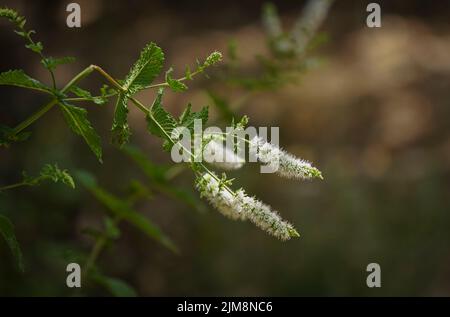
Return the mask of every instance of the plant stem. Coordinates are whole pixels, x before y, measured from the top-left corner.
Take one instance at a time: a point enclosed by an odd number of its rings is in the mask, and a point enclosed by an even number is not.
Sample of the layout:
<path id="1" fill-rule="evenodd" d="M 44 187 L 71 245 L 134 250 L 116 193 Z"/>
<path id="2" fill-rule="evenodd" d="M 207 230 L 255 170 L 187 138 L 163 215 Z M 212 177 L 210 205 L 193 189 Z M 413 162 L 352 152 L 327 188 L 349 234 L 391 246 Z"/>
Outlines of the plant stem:
<path id="1" fill-rule="evenodd" d="M 36 112 L 30 116 L 14 128 L 14 134 L 17 134 L 22 131 L 41 117 L 56 105 L 58 102 L 56 95 L 53 100 L 46 104 L 42 107 Z M 82 71 L 70 80 L 66 86 L 61 89 L 60 93 L 66 92 L 69 88 L 75 84 L 80 80 L 85 77 L 89 74 L 94 70 L 91 65 Z"/>
<path id="2" fill-rule="evenodd" d="M 98 236 L 94 245 L 90 253 L 86 262 L 84 271 L 87 275 L 88 274 L 94 265 L 107 243 L 109 239 L 108 234 L 104 232 L 99 236 Z M 120 222 L 121 218 L 116 216 L 112 219 L 113 223 L 117 226 Z"/>
<path id="3" fill-rule="evenodd" d="M 37 120 L 50 110 L 51 108 L 57 104 L 57 99 L 54 99 L 48 103 L 41 108 L 36 112 L 22 122 L 14 128 L 14 134 L 17 134 L 26 128 Z"/>
<path id="4" fill-rule="evenodd" d="M 147 86 L 144 88 L 154 88 L 163 87 L 167 87 L 170 85 L 166 82 L 162 83 L 160 83 Z M 204 69 L 200 69 L 191 73 L 190 77 L 193 77 L 200 73 L 201 73 L 205 70 Z M 183 81 L 187 80 L 188 78 L 189 77 L 185 76 L 178 79 L 177 80 L 182 82 Z"/>
<path id="5" fill-rule="evenodd" d="M 12 189 L 23 186 L 26 186 L 30 185 L 26 182 L 21 182 L 19 183 L 8 185 L 1 187 L 0 188 L 0 192 L 7 190 Z"/>

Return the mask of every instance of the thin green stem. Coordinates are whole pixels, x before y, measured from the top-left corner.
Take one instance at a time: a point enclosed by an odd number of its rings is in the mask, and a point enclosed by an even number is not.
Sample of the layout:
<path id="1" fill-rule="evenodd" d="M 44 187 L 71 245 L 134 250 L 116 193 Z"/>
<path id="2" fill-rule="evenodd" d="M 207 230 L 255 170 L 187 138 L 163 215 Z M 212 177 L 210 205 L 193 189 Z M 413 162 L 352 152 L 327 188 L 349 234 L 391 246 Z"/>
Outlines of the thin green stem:
<path id="1" fill-rule="evenodd" d="M 91 67 L 102 75 L 112 84 L 118 89 L 122 92 L 126 92 L 126 89 L 121 86 L 116 80 L 100 67 L 96 65 L 92 65 L 89 67 Z"/>
<path id="2" fill-rule="evenodd" d="M 36 112 L 19 124 L 14 128 L 14 134 L 17 134 L 25 129 L 41 117 L 55 106 L 58 102 L 58 97 L 54 96 L 56 97 L 48 103 L 43 106 Z M 68 82 L 65 87 L 61 89 L 60 93 L 64 93 L 80 80 L 90 74 L 94 70 L 91 65 L 79 73 Z"/>
<path id="3" fill-rule="evenodd" d="M 90 65 L 83 70 L 71 79 L 61 90 L 62 93 L 66 92 L 69 89 L 75 84 L 82 79 L 88 75 L 94 70 L 92 66 L 94 65 Z"/>
<path id="4" fill-rule="evenodd" d="M 85 273 L 89 273 L 92 268 L 109 240 L 110 239 L 107 232 L 105 231 L 99 236 L 98 236 L 85 264 L 85 270 L 84 268 Z M 121 219 L 121 218 L 117 216 L 112 219 L 114 225 L 116 226 L 120 223 Z"/>
<path id="5" fill-rule="evenodd" d="M 100 98 L 104 98 L 106 99 L 114 96 L 117 95 L 117 91 L 113 93 L 102 95 L 92 96 L 88 98 L 84 97 L 80 97 L 66 98 L 63 99 L 64 101 L 73 102 L 92 101 L 94 99 Z"/>
<path id="6" fill-rule="evenodd" d="M 195 76 L 200 73 L 204 72 L 204 69 L 199 69 L 191 73 L 189 78 L 186 76 L 182 77 L 178 79 L 177 80 L 182 82 Z M 160 83 L 147 86 L 144 88 L 156 88 L 163 87 L 167 87 L 170 85 L 166 82 L 162 82 L 164 83 Z"/>
<path id="7" fill-rule="evenodd" d="M 30 184 L 26 182 L 20 182 L 18 183 L 17 183 L 0 187 L 0 192 L 12 189 L 23 186 L 29 186 Z"/>
<path id="8" fill-rule="evenodd" d="M 20 26 L 20 29 L 25 35 L 26 40 L 32 45 L 35 46 L 36 44 L 33 40 L 30 35 L 31 33 L 26 31 L 26 29 L 22 26 Z M 46 67 L 46 68 L 49 72 L 51 76 L 53 89 L 56 90 L 56 81 L 54 73 L 50 68 Z M 47 58 L 43 55 L 41 51 L 36 51 L 36 52 L 40 57 L 43 62 L 47 60 Z"/>
<path id="9" fill-rule="evenodd" d="M 57 99 L 54 99 L 48 103 L 41 108 L 36 112 L 19 124 L 14 128 L 14 134 L 17 134 L 22 131 L 41 117 L 51 109 L 58 103 Z"/>

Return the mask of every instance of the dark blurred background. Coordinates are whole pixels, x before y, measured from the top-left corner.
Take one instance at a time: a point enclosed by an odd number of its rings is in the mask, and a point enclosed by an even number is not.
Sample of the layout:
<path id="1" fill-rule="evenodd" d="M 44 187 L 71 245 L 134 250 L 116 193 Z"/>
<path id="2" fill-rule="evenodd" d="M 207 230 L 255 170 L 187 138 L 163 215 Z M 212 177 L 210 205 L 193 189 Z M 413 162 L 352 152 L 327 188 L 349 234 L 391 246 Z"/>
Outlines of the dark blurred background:
<path id="1" fill-rule="evenodd" d="M 302 238 L 286 242 L 276 240 L 250 224 L 230 221 L 209 207 L 203 214 L 184 204 L 161 195 L 139 203 L 137 209 L 158 224 L 180 249 L 180 255 L 175 255 L 127 224 L 121 225 L 122 237 L 101 255 L 98 264 L 106 274 L 126 280 L 142 296 L 167 295 L 238 295 L 273 296 L 320 295 L 361 296 L 450 295 L 450 129 L 450 1 L 378 1 L 382 7 L 382 27 L 371 29 L 365 25 L 367 1 L 336 1 L 321 29 L 330 39 L 312 54 L 325 60 L 320 66 L 303 74 L 301 81 L 278 90 L 254 93 L 236 112 L 249 115 L 253 126 L 280 126 L 280 144 L 289 151 L 313 162 L 324 173 L 325 181 L 297 182 L 258 172 L 256 165 L 230 174 L 237 184 L 270 204 L 298 228 Z M 44 43 L 46 53 L 53 56 L 75 55 L 77 62 L 58 68 L 57 76 L 61 85 L 89 64 L 99 64 L 118 78 L 123 78 L 145 44 L 155 40 L 166 53 L 165 69 L 172 65 L 180 76 L 185 64 L 192 64 L 215 50 L 226 51 L 230 38 L 236 41 L 238 54 L 244 63 L 253 63 L 255 54 L 264 54 L 267 42 L 261 24 L 262 1 L 76 1 L 82 7 L 82 28 L 66 28 L 66 5 L 71 1 L 0 1 L 0 5 L 16 9 L 28 18 L 27 26 L 37 30 L 35 37 Z M 83 227 L 100 225 L 106 209 L 80 185 L 74 190 L 56 184 L 44 184 L 39 187 L 18 189 L 0 194 L 0 211 L 12 220 L 25 257 L 26 273 L 18 273 L 6 244 L 0 241 L 0 295 L 74 295 L 65 285 L 66 252 L 89 252 L 93 240 L 81 233 Z M 44 163 L 55 162 L 69 171 L 83 169 L 94 174 L 102 186 L 115 193 L 122 192 L 131 179 L 145 179 L 137 166 L 124 154 L 108 142 L 114 104 L 101 107 L 89 105 L 89 117 L 103 138 L 104 162 L 101 166 L 84 143 L 68 129 L 58 111 L 51 111 L 30 128 L 33 134 L 28 141 L 0 149 L 1 185 L 17 182 L 23 169 L 35 174 Z M 22 67 L 27 73 L 48 83 L 48 74 L 3 20 L 0 25 L 0 71 Z M 46 101 L 45 96 L 1 85 L 0 123 L 14 126 Z M 199 77 L 184 94 L 166 93 L 165 106 L 177 115 L 191 101 L 196 109 L 211 102 L 203 88 L 212 86 L 221 93 L 221 86 Z M 159 141 L 147 133 L 142 115 L 133 109 L 130 113 L 133 144 L 140 147 L 154 163 L 170 163 L 169 155 L 161 151 Z M 275 1 L 285 28 L 289 28 L 301 12 L 305 1 Z M 366 285 L 366 265 L 372 262 L 381 264 L 382 288 L 369 289 Z M 174 180 L 175 184 L 193 192 L 191 173 L 185 172 Z M 97 74 L 82 82 L 81 87 L 98 89 L 103 81 Z M 84 295 L 108 295 L 103 289 L 94 287 L 80 293 Z M 140 99 L 151 104 L 155 91 L 141 93 Z M 212 108 L 212 119 L 218 117 Z"/>

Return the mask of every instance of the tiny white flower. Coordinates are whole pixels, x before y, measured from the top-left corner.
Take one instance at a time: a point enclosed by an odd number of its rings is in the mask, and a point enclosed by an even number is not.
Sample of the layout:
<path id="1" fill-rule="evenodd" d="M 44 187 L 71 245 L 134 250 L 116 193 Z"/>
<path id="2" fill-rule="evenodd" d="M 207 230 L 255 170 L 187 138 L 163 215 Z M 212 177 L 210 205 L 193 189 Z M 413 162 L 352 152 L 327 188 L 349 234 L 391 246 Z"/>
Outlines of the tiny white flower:
<path id="1" fill-rule="evenodd" d="M 266 164 L 269 168 L 283 177 L 299 179 L 323 178 L 320 171 L 316 168 L 312 166 L 310 162 L 297 158 L 276 146 L 266 141 L 259 137 L 255 137 L 250 142 L 250 146 L 253 147 L 253 151 L 255 151 L 257 159 L 261 162 Z"/>
<path id="2" fill-rule="evenodd" d="M 287 240 L 293 237 L 298 237 L 299 235 L 292 225 L 282 219 L 276 211 L 272 211 L 271 207 L 252 197 L 247 196 L 243 189 L 238 190 L 236 193 L 230 192 L 222 186 L 216 178 L 209 174 L 203 174 L 197 181 L 196 187 L 200 191 L 201 197 L 205 197 L 210 203 L 214 207 L 225 216 L 235 220 L 249 220 L 261 229 L 282 240 Z"/>
<path id="3" fill-rule="evenodd" d="M 245 218 L 244 213 L 241 213 L 239 209 L 236 205 L 236 200 L 233 193 L 231 193 L 221 185 L 219 181 L 208 173 L 204 173 L 201 178 L 197 179 L 197 183 L 196 186 L 199 191 L 201 196 L 207 199 L 211 205 L 224 215 L 234 220 L 244 220 Z"/>
<path id="4" fill-rule="evenodd" d="M 292 237 L 299 237 L 298 233 L 291 224 L 285 221 L 279 216 L 277 212 L 272 210 L 271 207 L 256 199 L 256 198 L 247 196 L 244 190 L 241 189 L 236 192 L 237 205 L 246 215 L 247 219 L 263 230 L 276 237 L 282 240 L 288 240 Z"/>

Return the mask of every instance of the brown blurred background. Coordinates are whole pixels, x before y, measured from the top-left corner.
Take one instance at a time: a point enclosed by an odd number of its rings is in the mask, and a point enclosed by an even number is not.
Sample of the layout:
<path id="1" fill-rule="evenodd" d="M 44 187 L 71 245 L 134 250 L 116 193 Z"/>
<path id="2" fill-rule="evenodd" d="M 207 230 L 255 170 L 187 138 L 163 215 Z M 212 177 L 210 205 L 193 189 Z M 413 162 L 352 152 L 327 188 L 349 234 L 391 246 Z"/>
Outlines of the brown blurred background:
<path id="1" fill-rule="evenodd" d="M 154 200 L 140 203 L 138 209 L 162 228 L 179 247 L 181 254 L 176 256 L 128 225 L 121 226 L 122 238 L 101 256 L 98 264 L 109 275 L 121 278 L 135 287 L 140 295 L 253 295 L 257 296 L 336 295 L 346 296 L 417 295 L 450 295 L 450 129 L 450 1 L 399 1 L 382 1 L 382 27 L 371 29 L 365 26 L 367 1 L 336 1 L 320 31 L 327 33 L 329 40 L 312 54 L 325 60 L 320 66 L 305 73 L 298 84 L 287 85 L 280 90 L 254 93 L 236 112 L 249 115 L 253 126 L 280 126 L 280 143 L 292 153 L 314 162 L 324 175 L 325 181 L 297 182 L 258 172 L 256 165 L 230 174 L 236 183 L 270 204 L 298 228 L 302 238 L 281 243 L 250 224 L 230 221 L 211 208 L 202 214 L 177 201 L 158 195 Z M 77 57 L 76 63 L 58 68 L 57 77 L 62 84 L 88 64 L 99 64 L 118 78 L 123 78 L 145 44 L 155 40 L 166 53 L 165 69 L 172 65 L 179 76 L 187 63 L 192 64 L 215 50 L 226 52 L 228 40 L 235 39 L 238 53 L 244 63 L 253 64 L 255 54 L 265 54 L 266 41 L 261 22 L 262 1 L 77 1 L 82 7 L 82 28 L 70 29 L 65 25 L 67 1 L 1 1 L 0 5 L 16 9 L 28 18 L 27 25 L 37 30 L 36 38 L 44 43 L 48 55 Z M 80 233 L 84 226 L 100 223 L 105 209 L 79 185 L 74 192 L 62 186 L 44 184 L 40 187 L 19 189 L 0 195 L 0 211 L 14 221 L 28 269 L 23 275 L 17 272 L 5 243 L 0 241 L 0 295 L 73 295 L 65 285 L 65 254 L 69 250 L 89 251 L 93 241 Z M 102 136 L 104 148 L 104 163 L 100 165 L 84 143 L 69 131 L 58 111 L 52 111 L 31 127 L 31 140 L 0 150 L 1 184 L 9 184 L 19 180 L 21 170 L 36 171 L 46 162 L 56 162 L 68 170 L 84 169 L 93 173 L 104 187 L 113 192 L 120 192 L 132 178 L 143 179 L 141 171 L 124 154 L 108 143 L 113 107 L 112 102 L 102 108 L 90 104 L 90 118 Z M 1 48 L 0 71 L 22 67 L 29 74 L 48 82 L 48 76 L 7 23 L 2 22 L 0 30 Z M 46 101 L 45 97 L 13 88 L 1 86 L 0 123 L 14 126 Z M 166 93 L 165 106 L 177 115 L 191 101 L 196 109 L 211 102 L 203 88 L 209 87 L 221 92 L 221 86 L 199 77 L 184 94 Z M 170 163 L 169 155 L 160 150 L 160 142 L 146 132 L 142 114 L 131 110 L 132 143 L 140 147 L 155 163 Z M 289 29 L 301 11 L 305 1 L 275 1 L 285 28 Z M 381 264 L 382 288 L 370 290 L 366 285 L 366 265 L 372 262 Z M 174 182 L 192 191 L 192 176 L 186 171 Z M 81 85 L 96 90 L 103 81 L 94 74 Z M 140 99 L 150 104 L 154 91 L 141 93 Z M 86 295 L 106 295 L 101 288 L 86 290 Z"/>

